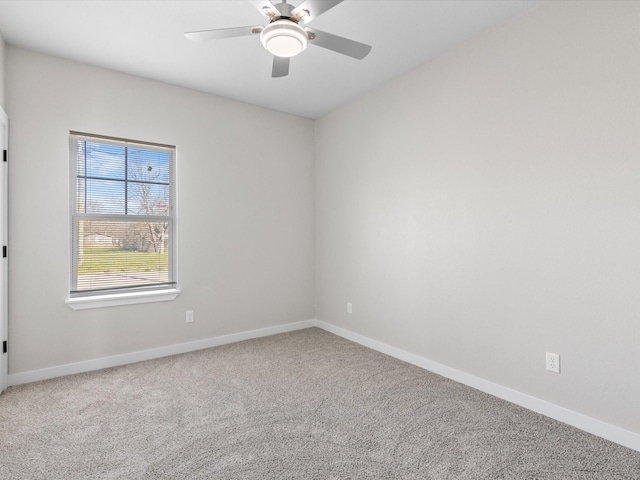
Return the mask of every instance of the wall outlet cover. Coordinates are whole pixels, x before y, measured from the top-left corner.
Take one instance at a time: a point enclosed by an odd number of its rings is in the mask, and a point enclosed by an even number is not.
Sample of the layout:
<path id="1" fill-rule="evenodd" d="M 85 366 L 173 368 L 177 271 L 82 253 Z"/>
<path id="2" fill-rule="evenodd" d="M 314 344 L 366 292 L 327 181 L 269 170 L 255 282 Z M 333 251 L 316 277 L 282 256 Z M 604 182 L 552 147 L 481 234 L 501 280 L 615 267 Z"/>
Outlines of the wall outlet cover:
<path id="1" fill-rule="evenodd" d="M 556 373 L 560 374 L 560 355 L 554 353 L 546 352 L 546 370 Z"/>

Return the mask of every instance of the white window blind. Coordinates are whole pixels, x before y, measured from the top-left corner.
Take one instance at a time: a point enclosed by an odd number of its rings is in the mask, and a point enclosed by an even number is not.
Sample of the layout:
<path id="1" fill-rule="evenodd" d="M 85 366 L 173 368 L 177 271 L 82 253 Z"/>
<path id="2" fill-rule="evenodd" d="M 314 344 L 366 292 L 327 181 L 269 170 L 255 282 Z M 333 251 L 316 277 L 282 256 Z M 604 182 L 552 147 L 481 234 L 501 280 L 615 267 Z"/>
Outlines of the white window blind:
<path id="1" fill-rule="evenodd" d="M 71 297 L 175 288 L 174 250 L 175 222 L 175 147 L 96 136 L 71 132 L 70 137 L 70 152 L 72 177 L 71 206 L 72 236 Z"/>

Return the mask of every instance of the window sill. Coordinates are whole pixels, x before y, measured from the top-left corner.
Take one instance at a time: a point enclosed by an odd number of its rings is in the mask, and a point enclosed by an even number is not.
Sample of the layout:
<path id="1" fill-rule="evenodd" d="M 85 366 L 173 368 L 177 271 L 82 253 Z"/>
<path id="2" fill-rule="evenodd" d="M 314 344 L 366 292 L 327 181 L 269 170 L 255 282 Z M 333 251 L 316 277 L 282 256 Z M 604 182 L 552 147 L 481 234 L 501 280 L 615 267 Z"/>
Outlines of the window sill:
<path id="1" fill-rule="evenodd" d="M 67 298 L 66 303 L 72 310 L 78 310 L 108 307 L 135 304 L 168 301 L 174 300 L 181 292 L 177 289 L 168 289 L 163 290 L 144 292 L 124 293 L 94 296 Z"/>

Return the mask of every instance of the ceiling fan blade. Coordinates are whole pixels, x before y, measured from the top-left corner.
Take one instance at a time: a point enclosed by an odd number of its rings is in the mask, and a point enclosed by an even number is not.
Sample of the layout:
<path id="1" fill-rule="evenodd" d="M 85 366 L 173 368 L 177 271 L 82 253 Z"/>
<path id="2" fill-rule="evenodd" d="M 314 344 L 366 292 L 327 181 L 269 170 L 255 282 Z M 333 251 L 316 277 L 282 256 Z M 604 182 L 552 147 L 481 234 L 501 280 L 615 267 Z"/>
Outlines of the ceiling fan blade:
<path id="1" fill-rule="evenodd" d="M 292 16 L 298 20 L 298 23 L 303 25 L 310 22 L 325 12 L 342 2 L 344 0 L 307 0 L 292 10 Z"/>
<path id="2" fill-rule="evenodd" d="M 290 57 L 283 57 L 273 56 L 273 60 L 272 77 L 275 78 L 283 77 L 288 75 L 289 71 Z"/>
<path id="3" fill-rule="evenodd" d="M 188 32 L 184 33 L 187 38 L 193 41 L 202 41 L 235 37 L 252 35 L 261 32 L 263 28 L 262 26 L 245 26 L 241 27 L 237 27 L 217 29 L 201 31 Z"/>
<path id="4" fill-rule="evenodd" d="M 252 5 L 261 13 L 267 17 L 272 18 L 280 15 L 280 14 L 273 4 L 268 0 L 249 0 Z"/>
<path id="5" fill-rule="evenodd" d="M 362 59 L 368 55 L 372 47 L 369 45 L 362 43 L 329 33 L 308 27 L 304 29 L 314 37 L 310 39 L 310 43 L 357 59 Z"/>

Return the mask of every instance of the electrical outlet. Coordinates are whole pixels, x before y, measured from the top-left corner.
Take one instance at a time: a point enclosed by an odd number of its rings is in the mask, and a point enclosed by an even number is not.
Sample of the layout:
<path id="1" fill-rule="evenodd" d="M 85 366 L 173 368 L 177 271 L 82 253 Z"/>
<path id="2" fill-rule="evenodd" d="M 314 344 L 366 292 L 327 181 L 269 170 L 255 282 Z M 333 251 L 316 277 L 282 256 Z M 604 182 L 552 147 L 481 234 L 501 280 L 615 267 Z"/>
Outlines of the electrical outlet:
<path id="1" fill-rule="evenodd" d="M 353 307 L 351 302 L 348 302 L 347 305 L 347 312 L 348 314 L 352 314 L 353 312 Z"/>
<path id="2" fill-rule="evenodd" d="M 560 355 L 554 353 L 546 352 L 546 370 L 556 373 L 560 374 Z"/>
<path id="3" fill-rule="evenodd" d="M 194 322 L 194 311 L 192 310 L 188 310 L 190 311 L 186 311 L 186 323 L 189 323 Z"/>

